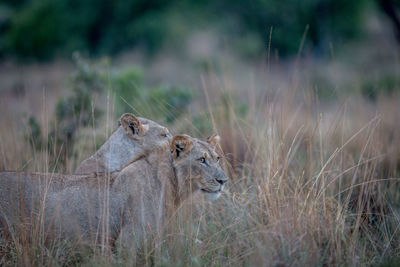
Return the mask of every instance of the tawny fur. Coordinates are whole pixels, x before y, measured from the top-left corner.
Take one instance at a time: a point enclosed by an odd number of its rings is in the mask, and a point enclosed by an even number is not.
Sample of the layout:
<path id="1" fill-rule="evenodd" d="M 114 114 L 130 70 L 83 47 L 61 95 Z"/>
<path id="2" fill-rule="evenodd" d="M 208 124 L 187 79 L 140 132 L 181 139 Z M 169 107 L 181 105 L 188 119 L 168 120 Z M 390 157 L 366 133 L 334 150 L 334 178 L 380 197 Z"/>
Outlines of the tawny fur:
<path id="1" fill-rule="evenodd" d="M 112 172 L 120 170 L 136 159 L 145 155 L 150 151 L 158 147 L 168 145 L 171 137 L 172 137 L 167 128 L 160 125 L 153 121 L 144 118 L 136 117 L 132 114 L 127 113 L 122 115 L 119 121 L 119 126 L 117 129 L 101 147 L 91 156 L 83 161 L 76 170 L 75 173 L 80 174 L 86 174 L 98 172 Z"/>
<path id="2" fill-rule="evenodd" d="M 206 142 L 187 136 L 176 136 L 171 141 L 169 148 L 165 147 L 154 150 L 145 157 L 131 164 L 116 175 L 115 180 L 112 185 L 100 182 L 114 178 L 82 175 L 73 179 L 69 176 L 63 177 L 69 181 L 65 182 L 62 175 L 55 176 L 52 180 L 39 186 L 41 177 L 46 175 L 19 173 L 0 173 L 0 206 L 3 222 L 12 227 L 25 220 L 20 220 L 22 214 L 31 219 L 36 214 L 43 214 L 43 223 L 47 231 L 51 231 L 56 235 L 93 242 L 117 240 L 119 245 L 130 248 L 138 245 L 141 240 L 159 232 L 164 225 L 165 219 L 171 216 L 183 201 L 195 192 L 200 191 L 212 199 L 216 199 L 223 188 L 223 183 L 227 181 L 227 177 L 221 167 L 218 153 Z M 22 198 L 24 206 L 17 209 L 12 209 L 12 204 L 18 206 Z"/>

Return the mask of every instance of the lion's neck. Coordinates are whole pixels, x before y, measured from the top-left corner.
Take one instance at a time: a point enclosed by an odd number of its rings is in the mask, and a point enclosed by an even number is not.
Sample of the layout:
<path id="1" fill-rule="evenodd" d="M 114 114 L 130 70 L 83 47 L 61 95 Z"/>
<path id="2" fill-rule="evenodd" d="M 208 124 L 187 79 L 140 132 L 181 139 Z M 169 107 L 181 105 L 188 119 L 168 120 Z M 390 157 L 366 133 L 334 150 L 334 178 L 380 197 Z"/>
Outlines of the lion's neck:
<path id="1" fill-rule="evenodd" d="M 147 160 L 150 164 L 157 168 L 157 175 L 162 185 L 161 196 L 162 202 L 161 200 L 160 206 L 163 205 L 163 216 L 168 217 L 172 216 L 183 201 L 189 197 L 193 192 L 191 186 L 190 186 L 188 177 L 183 177 L 175 168 L 172 160 L 172 156 L 168 148 L 164 150 L 158 152 L 162 154 L 152 155 L 148 155 Z"/>
<path id="2" fill-rule="evenodd" d="M 119 170 L 135 156 L 141 154 L 142 150 L 140 146 L 127 135 L 121 125 L 100 148 L 96 153 L 86 160 L 85 164 L 90 165 L 97 166 L 97 171 L 102 172 L 107 172 L 105 171 L 113 172 Z"/>

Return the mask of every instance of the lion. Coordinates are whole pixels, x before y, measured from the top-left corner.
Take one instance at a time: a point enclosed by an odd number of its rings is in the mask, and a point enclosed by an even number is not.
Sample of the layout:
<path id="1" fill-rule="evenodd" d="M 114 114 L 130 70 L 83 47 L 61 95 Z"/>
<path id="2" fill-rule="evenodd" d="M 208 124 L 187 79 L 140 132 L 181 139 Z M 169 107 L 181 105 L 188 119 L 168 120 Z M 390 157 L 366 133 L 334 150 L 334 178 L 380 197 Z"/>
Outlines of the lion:
<path id="1" fill-rule="evenodd" d="M 134 162 L 119 172 L 112 185 L 94 185 L 87 183 L 79 184 L 79 177 L 75 179 L 78 183 L 73 183 L 60 190 L 58 183 L 49 187 L 42 201 L 31 201 L 36 207 L 29 210 L 42 211 L 45 229 L 51 229 L 54 235 L 70 238 L 84 242 L 116 244 L 120 247 L 133 248 L 138 247 L 142 240 L 159 232 L 165 226 L 165 221 L 174 214 L 183 201 L 195 193 L 200 192 L 212 201 L 218 199 L 228 178 L 221 166 L 220 156 L 216 149 L 220 138 L 215 135 L 204 141 L 185 135 L 177 135 L 171 139 L 169 147 L 154 150 L 142 158 Z M 0 197 L 0 206 L 5 205 L 5 199 Z M 0 186 L 0 190 L 9 187 L 2 182 Z"/>
<path id="2" fill-rule="evenodd" d="M 0 173 L 0 229 L 6 230 L 7 232 L 12 231 L 14 227 L 21 226 L 29 226 L 39 218 L 42 214 L 43 209 L 46 205 L 47 199 L 56 194 L 68 188 L 78 187 L 82 190 L 85 188 L 95 188 L 100 189 L 105 188 L 109 188 L 110 181 L 117 176 L 119 172 L 115 172 L 111 174 L 107 173 L 100 173 L 71 175 L 51 173 L 31 173 L 12 171 L 4 171 Z"/>
<path id="3" fill-rule="evenodd" d="M 137 117 L 130 113 L 126 113 L 121 116 L 119 120 L 119 126 L 117 129 L 101 147 L 91 156 L 83 161 L 77 168 L 75 172 L 77 174 L 112 172 L 120 170 L 131 162 L 147 153 L 147 152 L 159 147 L 168 146 L 170 139 L 172 136 L 167 128 L 160 125 L 155 122 L 145 118 Z"/>
<path id="4" fill-rule="evenodd" d="M 212 136 L 205 142 L 187 135 L 178 135 L 173 137 L 170 144 L 170 151 L 164 151 L 160 153 L 153 153 L 142 159 L 131 164 L 120 173 L 113 184 L 113 190 L 121 193 L 125 198 L 122 228 L 116 241 L 120 246 L 129 248 L 139 243 L 145 237 L 158 232 L 164 227 L 164 222 L 171 217 L 183 201 L 197 192 L 204 194 L 211 201 L 218 199 L 228 179 L 221 165 L 220 156 L 216 149 L 219 144 L 220 137 L 216 135 Z"/>

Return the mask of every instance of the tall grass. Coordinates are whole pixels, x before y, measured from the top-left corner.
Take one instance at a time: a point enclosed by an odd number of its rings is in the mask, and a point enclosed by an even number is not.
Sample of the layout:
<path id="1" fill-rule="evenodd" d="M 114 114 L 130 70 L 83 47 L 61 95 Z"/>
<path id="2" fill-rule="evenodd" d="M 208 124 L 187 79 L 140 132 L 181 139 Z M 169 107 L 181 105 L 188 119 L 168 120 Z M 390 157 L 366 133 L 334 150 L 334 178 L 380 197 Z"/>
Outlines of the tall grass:
<path id="1" fill-rule="evenodd" d="M 302 89 L 295 84 L 283 90 L 253 88 L 243 91 L 232 89 L 228 80 L 221 80 L 212 74 L 203 77 L 203 97 L 198 97 L 192 104 L 192 109 L 169 126 L 174 133 L 188 133 L 196 137 L 205 137 L 215 131 L 221 135 L 226 167 L 230 180 L 224 193 L 218 201 L 210 202 L 197 195 L 187 200 L 168 223 L 168 230 L 153 240 L 149 240 L 139 252 L 131 251 L 132 255 L 137 253 L 138 264 L 163 266 L 244 265 L 296 266 L 303 265 L 372 265 L 397 262 L 400 251 L 400 192 L 399 188 L 400 130 L 398 125 L 399 95 L 383 96 L 373 103 L 357 94 L 340 102 L 328 103 L 320 102 L 312 90 Z M 38 220 L 34 222 L 34 226 L 22 229 L 6 241 L 2 237 L 0 247 L 0 263 L 6 265 L 97 265 L 128 265 L 132 256 L 99 248 L 95 245 L 83 248 L 71 242 L 60 240 L 48 240 L 43 224 Z M 23 137 L 23 126 L 14 122 L 9 127 L 0 129 L 1 169 L 47 170 L 49 158 L 57 155 L 57 151 L 33 151 Z M 111 124 L 107 118 L 104 124 L 90 131 L 90 135 L 101 135 L 100 129 Z M 0 121 L 7 121 L 7 114 L 2 114 Z"/>

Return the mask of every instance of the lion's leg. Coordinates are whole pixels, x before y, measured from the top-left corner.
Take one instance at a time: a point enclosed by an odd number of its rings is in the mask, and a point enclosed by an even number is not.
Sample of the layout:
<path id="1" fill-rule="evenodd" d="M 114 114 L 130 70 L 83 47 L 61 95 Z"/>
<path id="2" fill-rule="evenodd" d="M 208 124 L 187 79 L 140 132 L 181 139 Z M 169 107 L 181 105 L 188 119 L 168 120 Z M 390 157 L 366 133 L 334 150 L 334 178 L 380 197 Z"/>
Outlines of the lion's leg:
<path id="1" fill-rule="evenodd" d="M 126 223 L 122 228 L 116 241 L 116 247 L 119 254 L 127 261 L 132 264 L 136 263 L 138 251 L 141 249 L 142 240 L 142 236 L 140 231 L 135 231 L 134 223 Z"/>

